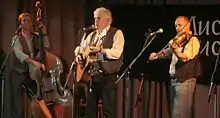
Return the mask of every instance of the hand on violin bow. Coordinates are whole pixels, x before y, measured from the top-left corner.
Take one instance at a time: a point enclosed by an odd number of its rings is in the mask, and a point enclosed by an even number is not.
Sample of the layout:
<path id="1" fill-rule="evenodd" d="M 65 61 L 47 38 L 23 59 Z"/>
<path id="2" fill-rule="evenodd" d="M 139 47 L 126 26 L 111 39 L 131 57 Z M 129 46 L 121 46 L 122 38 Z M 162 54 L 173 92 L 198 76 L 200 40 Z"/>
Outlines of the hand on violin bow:
<path id="1" fill-rule="evenodd" d="M 150 62 L 151 61 L 157 59 L 161 59 L 159 58 L 165 57 L 165 53 L 162 51 L 160 51 L 156 53 L 154 52 L 152 52 L 149 57 Z"/>
<path id="2" fill-rule="evenodd" d="M 152 52 L 149 57 L 150 62 L 151 61 L 157 59 L 158 59 L 157 53 L 153 52 Z"/>

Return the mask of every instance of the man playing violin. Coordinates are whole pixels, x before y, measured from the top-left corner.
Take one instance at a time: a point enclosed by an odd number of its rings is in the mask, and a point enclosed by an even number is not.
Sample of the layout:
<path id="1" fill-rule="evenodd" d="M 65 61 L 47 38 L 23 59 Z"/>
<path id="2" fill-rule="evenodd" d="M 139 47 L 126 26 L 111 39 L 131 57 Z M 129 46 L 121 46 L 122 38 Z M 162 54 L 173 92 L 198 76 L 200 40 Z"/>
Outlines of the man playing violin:
<path id="1" fill-rule="evenodd" d="M 195 91 L 196 83 L 196 79 L 198 76 L 200 72 L 200 67 L 198 57 L 200 46 L 200 44 L 197 37 L 193 35 L 192 36 L 192 31 L 190 29 L 190 23 L 189 19 L 185 16 L 180 16 L 176 18 L 175 25 L 176 30 L 178 35 L 174 38 L 175 39 L 170 40 L 168 48 L 162 50 L 157 53 L 153 52 L 149 57 L 149 60 L 162 59 L 169 57 L 173 58 L 172 59 L 169 72 L 171 77 L 170 95 L 171 101 L 171 112 L 172 118 L 188 118 L 192 117 L 193 96 Z"/>
<path id="2" fill-rule="evenodd" d="M 97 107 L 99 99 L 100 98 L 102 99 L 103 105 L 103 109 L 104 117 L 107 118 L 116 118 L 116 89 L 117 85 L 113 83 L 116 81 L 117 77 L 117 71 L 119 70 L 123 63 L 123 56 L 124 38 L 123 34 L 121 30 L 111 26 L 112 20 L 112 18 L 111 11 L 103 7 L 99 7 L 101 8 L 97 8 L 94 12 L 94 18 L 96 30 L 90 33 L 86 39 L 82 42 L 80 46 L 75 49 L 75 54 L 77 58 L 88 46 L 89 48 L 90 54 L 94 56 L 95 55 L 97 56 L 97 60 L 93 60 L 90 67 L 89 68 L 91 67 L 89 74 L 91 77 L 91 79 L 88 84 L 89 92 L 88 91 L 87 112 L 87 117 L 90 118 L 97 118 Z M 77 60 L 80 64 L 81 59 L 77 59 Z"/>
<path id="3" fill-rule="evenodd" d="M 31 18 L 29 14 L 27 13 L 23 13 L 19 15 L 18 20 L 21 29 L 13 38 L 14 43 L 12 55 L 13 65 L 12 71 L 10 73 L 10 78 L 12 89 L 12 109 L 13 107 L 12 114 L 11 118 L 24 118 L 23 114 L 24 112 L 23 94 L 23 90 L 22 86 L 26 80 L 35 79 L 34 77 L 36 74 L 35 72 L 32 76 L 30 72 L 33 72 L 37 70 L 41 70 L 41 69 L 45 71 L 46 68 L 45 65 L 40 62 L 36 59 L 35 58 L 36 55 L 39 51 L 39 37 L 38 33 L 33 32 L 33 23 Z M 44 47 L 48 49 L 51 49 L 51 44 L 48 38 L 47 34 L 46 29 L 42 22 L 38 25 L 40 26 L 38 27 L 42 29 L 42 31 L 44 42 Z"/>

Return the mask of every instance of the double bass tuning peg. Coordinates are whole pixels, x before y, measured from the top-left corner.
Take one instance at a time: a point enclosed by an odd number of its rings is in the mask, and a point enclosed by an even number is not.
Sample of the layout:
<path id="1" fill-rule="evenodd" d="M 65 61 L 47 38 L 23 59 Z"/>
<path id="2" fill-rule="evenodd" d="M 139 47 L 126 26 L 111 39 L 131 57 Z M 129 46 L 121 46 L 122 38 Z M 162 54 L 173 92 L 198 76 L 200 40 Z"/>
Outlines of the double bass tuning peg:
<path id="1" fill-rule="evenodd" d="M 37 20 L 39 23 L 43 21 L 42 16 L 42 6 L 40 2 L 41 1 L 37 1 L 35 5 L 35 6 L 37 9 L 37 15 L 36 13 Z"/>

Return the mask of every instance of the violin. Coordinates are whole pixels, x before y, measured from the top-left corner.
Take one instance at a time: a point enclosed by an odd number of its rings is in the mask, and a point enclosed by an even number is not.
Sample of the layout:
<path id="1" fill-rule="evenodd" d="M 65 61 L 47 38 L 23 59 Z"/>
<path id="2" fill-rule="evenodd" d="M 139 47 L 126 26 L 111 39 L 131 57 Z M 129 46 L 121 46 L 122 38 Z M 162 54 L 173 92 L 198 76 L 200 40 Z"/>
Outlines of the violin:
<path id="1" fill-rule="evenodd" d="M 188 32 L 184 32 L 186 33 L 179 34 L 172 39 L 173 41 L 172 46 L 175 45 L 174 47 L 180 47 L 184 45 L 189 41 L 191 36 L 192 36 L 192 32 L 190 31 Z M 158 57 L 163 57 L 165 55 L 164 50 L 165 50 L 170 47 L 170 46 L 169 42 L 165 47 L 160 50 L 156 55 Z"/>
<path id="2" fill-rule="evenodd" d="M 186 32 L 176 36 L 176 37 L 173 38 L 173 44 L 174 44 L 180 47 L 186 44 L 190 38 L 188 38 L 192 36 L 192 32 L 190 31 L 191 32 Z"/>

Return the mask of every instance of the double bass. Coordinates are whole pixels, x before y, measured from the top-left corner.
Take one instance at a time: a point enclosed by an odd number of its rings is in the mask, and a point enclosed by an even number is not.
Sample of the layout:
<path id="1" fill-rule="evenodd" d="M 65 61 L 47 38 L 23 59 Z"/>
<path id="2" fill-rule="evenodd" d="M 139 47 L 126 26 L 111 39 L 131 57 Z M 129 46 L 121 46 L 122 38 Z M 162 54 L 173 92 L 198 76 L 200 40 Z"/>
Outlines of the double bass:
<path id="1" fill-rule="evenodd" d="M 36 92 L 28 91 L 32 98 L 38 103 L 46 118 L 52 118 L 52 116 L 49 111 L 47 107 L 48 104 L 53 104 L 57 103 L 62 104 L 71 105 L 71 98 L 72 100 L 71 92 L 66 89 L 63 88 L 61 84 L 60 78 L 63 71 L 63 65 L 61 60 L 60 57 L 46 49 L 44 45 L 44 41 L 42 32 L 42 28 L 41 26 L 43 21 L 42 16 L 42 6 L 39 1 L 37 1 L 35 6 L 38 10 L 37 11 L 37 15 L 36 15 L 38 26 L 38 44 L 39 42 L 38 49 L 39 47 L 37 54 L 36 53 L 35 59 L 44 64 L 46 68 L 45 71 L 37 69 L 37 68 L 32 65 L 29 66 L 29 68 L 32 68 L 30 72 L 30 75 L 31 79 L 35 81 L 36 85 Z"/>

